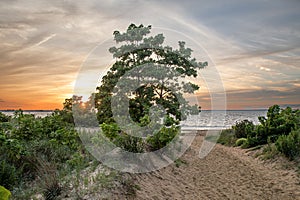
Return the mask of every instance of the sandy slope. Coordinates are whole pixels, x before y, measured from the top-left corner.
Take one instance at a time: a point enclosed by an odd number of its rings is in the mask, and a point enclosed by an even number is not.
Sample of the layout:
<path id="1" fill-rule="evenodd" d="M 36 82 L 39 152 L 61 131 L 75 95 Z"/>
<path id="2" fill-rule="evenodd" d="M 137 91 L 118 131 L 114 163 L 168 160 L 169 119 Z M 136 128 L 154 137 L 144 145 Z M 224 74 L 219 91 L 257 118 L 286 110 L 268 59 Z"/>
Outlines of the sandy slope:
<path id="1" fill-rule="evenodd" d="M 134 175 L 136 182 L 141 188 L 138 190 L 136 199 L 186 199 L 190 200 L 195 199 L 271 199 L 285 200 L 292 199 L 300 199 L 300 184 L 295 172 L 291 171 L 276 169 L 271 169 L 271 165 L 265 165 L 260 161 L 250 156 L 247 156 L 243 150 L 235 148 L 231 148 L 217 145 L 211 153 L 203 159 L 198 159 L 198 152 L 203 140 L 203 136 L 197 136 L 191 148 L 181 159 L 187 161 L 187 164 L 182 164 L 178 169 L 174 164 L 158 171 L 145 174 L 140 174 Z"/>

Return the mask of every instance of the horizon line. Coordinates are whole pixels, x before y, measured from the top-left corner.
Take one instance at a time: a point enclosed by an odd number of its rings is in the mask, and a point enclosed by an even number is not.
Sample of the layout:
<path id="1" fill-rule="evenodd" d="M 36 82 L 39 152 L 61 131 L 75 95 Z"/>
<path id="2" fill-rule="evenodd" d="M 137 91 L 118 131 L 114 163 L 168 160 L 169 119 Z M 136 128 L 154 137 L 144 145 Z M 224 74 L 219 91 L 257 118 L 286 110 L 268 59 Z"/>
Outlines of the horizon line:
<path id="1" fill-rule="evenodd" d="M 62 109 L 0 109 L 0 112 L 9 112 L 21 110 L 24 111 L 34 111 L 45 112 L 49 112 L 57 110 L 64 110 Z M 248 109 L 225 109 L 227 110 L 219 109 L 212 110 L 208 109 L 204 109 L 200 111 L 251 111 L 264 110 L 268 110 L 268 108 L 255 108 L 251 109 L 247 108 Z"/>

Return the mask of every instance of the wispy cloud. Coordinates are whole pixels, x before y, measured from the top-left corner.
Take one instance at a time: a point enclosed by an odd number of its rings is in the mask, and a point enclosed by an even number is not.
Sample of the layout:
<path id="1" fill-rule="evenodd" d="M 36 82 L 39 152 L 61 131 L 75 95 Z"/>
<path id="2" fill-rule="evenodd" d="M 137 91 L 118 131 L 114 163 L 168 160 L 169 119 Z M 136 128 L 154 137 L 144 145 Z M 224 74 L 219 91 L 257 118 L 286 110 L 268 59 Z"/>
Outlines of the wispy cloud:
<path id="1" fill-rule="evenodd" d="M 263 67 L 259 67 L 260 70 L 267 71 L 268 72 L 272 70 L 269 68 Z"/>
<path id="2" fill-rule="evenodd" d="M 186 40 L 188 46 L 194 49 L 194 55 L 200 60 L 209 61 L 209 66 L 215 65 L 223 81 L 224 87 L 228 91 L 229 99 L 228 103 L 232 106 L 238 104 L 245 106 L 254 103 L 258 105 L 270 101 L 294 102 L 299 96 L 299 91 L 294 89 L 299 88 L 300 42 L 299 1 L 288 1 L 284 2 L 277 0 L 272 1 L 250 0 L 246 1 L 232 0 L 221 2 L 219 0 L 203 1 L 194 0 L 183 3 L 179 0 L 151 1 L 130 0 L 126 1 L 100 1 L 96 0 L 62 1 L 40 1 L 36 0 L 22 1 L 15 1 L 5 0 L 0 2 L 1 17 L 0 22 L 0 59 L 1 65 L 0 92 L 5 98 L 6 106 L 21 105 L 29 107 L 42 106 L 45 101 L 55 107 L 51 102 L 55 102 L 59 106 L 64 97 L 72 93 L 72 87 L 70 83 L 73 82 L 83 62 L 94 47 L 111 37 L 114 30 L 125 30 L 130 23 L 152 24 L 156 31 L 163 32 L 166 36 L 166 41 L 176 45 L 178 40 Z M 22 97 L 19 102 L 13 101 Z M 206 91 L 200 94 L 205 95 Z M 212 79 L 215 77 L 206 77 Z"/>
<path id="3" fill-rule="evenodd" d="M 45 38 L 34 45 L 33 44 L 34 47 L 39 46 L 45 43 L 56 36 L 56 34 L 51 34 L 51 35 Z"/>

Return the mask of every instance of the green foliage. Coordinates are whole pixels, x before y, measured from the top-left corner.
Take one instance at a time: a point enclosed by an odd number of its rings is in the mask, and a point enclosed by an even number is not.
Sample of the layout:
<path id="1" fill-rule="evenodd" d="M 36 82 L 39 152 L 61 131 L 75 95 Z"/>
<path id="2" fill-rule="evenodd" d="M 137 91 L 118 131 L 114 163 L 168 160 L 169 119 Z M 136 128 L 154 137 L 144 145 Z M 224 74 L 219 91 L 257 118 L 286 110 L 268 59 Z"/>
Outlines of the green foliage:
<path id="1" fill-rule="evenodd" d="M 120 130 L 120 129 L 116 123 L 112 123 L 108 124 L 104 123 L 100 126 L 105 136 L 106 137 L 110 139 L 114 144 L 123 149 L 130 152 L 141 153 L 145 151 L 145 150 L 157 150 L 164 147 L 174 139 L 175 139 L 179 132 L 179 128 L 175 126 L 167 127 L 162 127 L 161 130 L 156 133 L 152 136 L 149 136 L 145 141 L 141 138 L 132 136 L 127 134 Z M 142 123 L 147 123 L 147 118 L 144 117 Z M 146 147 L 149 147 L 149 149 L 146 149 Z"/>
<path id="2" fill-rule="evenodd" d="M 248 135 L 253 133 L 255 125 L 254 127 L 254 125 L 252 121 L 246 120 L 242 120 L 244 121 L 238 122 L 233 126 L 233 128 L 235 131 L 235 136 L 238 138 L 246 138 Z"/>
<path id="3" fill-rule="evenodd" d="M 10 122 L 0 122 L 0 135 L 4 135 L 6 135 L 10 133 L 10 130 L 12 130 L 12 123 Z M 0 136 L 0 140 L 1 140 L 1 136 Z"/>
<path id="4" fill-rule="evenodd" d="M 144 142 L 142 138 L 136 137 L 129 135 L 123 133 L 117 137 L 116 137 L 115 141 L 114 141 L 116 145 L 127 151 L 135 153 L 143 153 L 144 151 L 144 146 L 145 146 Z"/>
<path id="5" fill-rule="evenodd" d="M 66 111 L 71 112 L 72 110 L 73 98 L 66 98 L 64 102 L 63 103 L 63 110 Z"/>
<path id="6" fill-rule="evenodd" d="M 17 182 L 19 179 L 18 175 L 19 175 L 17 170 L 15 166 L 12 165 L 5 160 L 4 160 L 0 162 L 0 185 L 2 185 L 7 188 L 11 190 L 12 190 L 14 186 Z"/>
<path id="7" fill-rule="evenodd" d="M 67 115 L 66 111 L 55 110 L 52 114 L 52 115 L 44 117 L 45 118 L 40 119 L 42 128 L 41 129 L 40 135 L 47 137 L 49 137 L 49 136 L 51 133 L 63 128 L 69 129 L 73 129 L 74 125 L 72 120 L 70 123 L 68 113 Z"/>
<path id="8" fill-rule="evenodd" d="M 290 159 L 292 160 L 300 156 L 300 129 L 296 129 L 298 130 L 294 130 L 288 135 L 283 135 L 279 136 L 279 137 L 275 144 L 277 148 L 278 151 L 282 153 Z"/>
<path id="9" fill-rule="evenodd" d="M 268 110 L 266 118 L 262 116 L 258 117 L 260 124 L 255 126 L 252 122 L 246 120 L 239 122 L 234 125 L 232 129 L 222 131 L 218 143 L 230 146 L 236 145 L 245 148 L 255 147 L 261 145 L 268 144 L 263 153 L 265 157 L 274 157 L 276 154 L 276 152 L 280 152 L 291 160 L 295 159 L 300 156 L 300 109 L 293 110 L 289 107 L 282 109 L 277 105 L 272 105 Z"/>
<path id="10" fill-rule="evenodd" d="M 60 144 L 62 143 L 53 142 L 53 140 L 45 139 L 41 139 L 43 140 L 34 141 L 30 141 L 32 142 L 28 143 L 28 148 L 30 145 L 31 149 L 29 155 L 24 159 L 28 160 L 31 164 L 32 162 L 36 162 L 36 157 L 41 157 L 46 160 L 48 161 L 55 162 L 59 166 L 64 163 L 71 158 L 73 153 L 77 151 L 72 151 L 68 146 L 64 145 Z"/>
<path id="11" fill-rule="evenodd" d="M 8 122 L 0 122 L 0 184 L 10 189 L 22 187 L 28 182 L 36 179 L 42 175 L 45 171 L 41 172 L 41 169 L 46 167 L 39 165 L 41 159 L 52 164 L 57 167 L 48 170 L 57 172 L 66 168 L 66 164 L 68 160 L 75 159 L 73 155 L 79 154 L 84 157 L 88 157 L 82 150 L 83 148 L 77 132 L 74 127 L 74 123 L 69 120 L 67 111 L 55 110 L 52 115 L 47 116 L 43 118 L 33 116 L 35 115 L 24 114 L 22 110 L 18 110 Z M 44 193 L 46 199 L 54 199 L 54 196 L 57 196 L 60 191 L 58 185 L 50 178 L 54 175 L 50 173 L 49 177 L 43 176 L 42 178 L 41 185 L 44 184 Z M 20 194 L 14 194 L 14 196 L 23 196 Z M 14 193 L 20 190 L 13 190 Z"/>
<path id="12" fill-rule="evenodd" d="M 68 147 L 73 150 L 77 150 L 79 147 L 80 143 L 80 139 L 77 131 L 73 128 L 68 128 L 68 129 L 64 127 L 51 133 L 48 137 L 49 137 L 51 143 L 52 143 L 56 146 L 61 146 L 63 145 Z"/>
<path id="13" fill-rule="evenodd" d="M 11 132 L 12 136 L 12 137 L 17 139 L 24 140 L 30 140 L 34 138 L 40 137 L 40 120 L 37 119 L 36 122 L 34 115 L 28 114 L 23 114 L 23 111 L 21 110 L 17 110 L 19 111 L 15 111 L 13 119 L 12 118 L 13 128 Z"/>
<path id="14" fill-rule="evenodd" d="M 11 192 L 4 187 L 0 185 L 0 200 L 9 200 L 11 196 Z"/>
<path id="15" fill-rule="evenodd" d="M 116 123 L 112 123 L 108 124 L 106 123 L 104 123 L 100 125 L 101 127 L 101 129 L 105 136 L 106 137 L 112 142 L 119 147 L 127 151 L 136 153 L 140 153 L 144 152 L 144 143 L 143 139 L 129 135 L 121 131 L 121 130 L 117 124 Z"/>
<path id="16" fill-rule="evenodd" d="M 6 115 L 1 112 L 0 113 L 0 122 L 9 122 L 11 118 L 11 117 Z"/>
<path id="17" fill-rule="evenodd" d="M 197 61 L 192 56 L 192 50 L 185 47 L 185 42 L 178 42 L 178 49 L 163 45 L 165 39 L 162 33 L 154 36 L 149 36 L 152 26 L 148 26 L 131 24 L 125 32 L 116 31 L 113 33 L 114 39 L 119 46 L 110 48 L 109 51 L 117 61 L 114 64 L 103 78 L 101 86 L 98 87 L 95 96 L 95 104 L 98 111 L 97 116 L 100 124 L 113 122 L 111 106 L 112 106 L 112 98 L 116 93 L 114 89 L 121 77 L 130 70 L 135 69 L 139 66 L 147 64 L 154 64 L 168 66 L 169 71 L 176 71 L 177 75 L 171 74 L 167 72 L 157 72 L 154 76 L 155 69 L 149 66 L 149 70 L 141 75 L 141 73 L 131 74 L 131 77 L 126 81 L 129 83 L 124 86 L 131 85 L 129 82 L 133 80 L 138 80 L 141 82 L 147 80 L 150 82 L 142 85 L 134 91 L 131 91 L 125 94 L 129 99 L 129 114 L 133 121 L 140 123 L 143 117 L 150 114 L 150 106 L 161 105 L 165 109 L 169 118 L 166 125 L 170 126 L 185 118 L 188 112 L 198 111 L 198 106 L 189 106 L 188 102 L 184 101 L 180 103 L 178 98 L 182 99 L 182 93 L 192 93 L 198 89 L 198 86 L 189 82 L 182 85 L 178 84 L 178 77 L 197 77 L 197 70 L 207 66 L 207 62 L 202 63 Z M 173 91 L 169 89 L 170 86 L 178 91 L 178 95 L 175 95 Z M 180 109 L 184 107 L 187 113 L 181 114 Z M 149 80 L 157 80 L 151 82 Z"/>
<path id="18" fill-rule="evenodd" d="M 299 124 L 300 116 L 300 111 L 298 110 L 292 110 L 289 106 L 285 109 L 280 109 L 279 105 L 272 105 L 268 110 L 267 114 L 267 118 L 263 117 L 259 117 L 260 124 L 256 129 L 256 136 L 258 139 L 258 144 L 266 144 L 268 139 L 269 137 L 273 143 L 274 142 L 275 142 L 280 135 L 288 135 L 294 128 L 299 127 L 300 123 Z"/>
<path id="19" fill-rule="evenodd" d="M 60 195 L 66 187 L 71 187 L 70 190 L 77 192 L 76 187 L 76 181 L 72 175 L 75 169 L 77 174 L 88 167 L 92 160 L 91 155 L 86 152 L 82 144 L 78 134 L 75 129 L 73 120 L 70 120 L 73 112 L 67 108 L 63 110 L 56 110 L 50 115 L 42 118 L 32 115 L 24 114 L 22 110 L 15 111 L 14 116 L 4 122 L 0 122 L 0 184 L 11 190 L 15 199 L 34 199 L 33 195 L 40 192 L 43 194 L 44 199 L 60 199 Z M 136 145 L 142 143 L 134 138 L 133 139 L 123 134 L 121 142 L 114 138 L 115 142 L 120 144 L 121 148 L 127 149 L 134 152 L 141 152 L 145 148 Z M 68 178 L 72 179 L 70 185 L 65 185 Z M 108 128 L 108 132 L 113 131 Z M 0 194 L 0 199 L 4 195 Z M 112 184 L 115 180 L 111 180 Z"/>
<path id="20" fill-rule="evenodd" d="M 81 153 L 77 152 L 72 155 L 71 159 L 67 160 L 67 163 L 71 169 L 81 170 L 81 169 L 85 167 L 86 163 L 87 163 L 85 158 Z"/>
<path id="21" fill-rule="evenodd" d="M 235 134 L 235 138 L 247 138 L 247 140 L 242 146 L 243 148 L 247 148 L 265 144 L 270 140 L 272 142 L 276 141 L 280 135 L 288 135 L 293 128 L 299 127 L 300 121 L 299 123 L 300 117 L 300 110 L 293 110 L 288 107 L 285 109 L 280 109 L 279 105 L 274 105 L 269 108 L 267 114 L 267 118 L 262 116 L 258 117 L 260 124 L 255 126 L 251 121 L 245 120 L 236 123 L 233 127 Z"/>
<path id="22" fill-rule="evenodd" d="M 236 140 L 235 145 L 237 146 L 241 146 L 245 143 L 247 142 L 247 138 L 238 138 L 240 139 Z"/>
<path id="23" fill-rule="evenodd" d="M 243 143 L 244 144 L 240 147 L 244 148 L 247 148 L 254 147 L 260 144 L 261 144 L 261 142 L 257 136 L 248 136 L 247 139 L 247 141 Z"/>
<path id="24" fill-rule="evenodd" d="M 0 156 L 3 157 L 4 157 L 12 162 L 18 162 L 21 158 L 23 156 L 27 154 L 27 153 L 24 142 L 20 141 L 21 140 L 6 137 L 1 143 L 0 141 L 1 146 L 0 147 L 0 151 L 4 153 Z"/>
<path id="25" fill-rule="evenodd" d="M 102 130 L 106 137 L 112 141 L 117 137 L 120 135 L 121 131 L 121 130 L 116 123 L 112 123 L 108 124 L 106 123 L 104 123 L 99 126 L 101 126 L 101 130 Z"/>
<path id="26" fill-rule="evenodd" d="M 276 158 L 274 157 L 278 155 L 278 151 L 274 143 L 268 143 L 268 145 L 267 145 L 263 148 L 263 152 L 261 153 L 261 157 L 263 160 L 270 159 Z"/>
<path id="27" fill-rule="evenodd" d="M 173 125 L 174 126 L 168 127 L 162 127 L 161 130 L 156 133 L 155 132 L 153 136 L 149 136 L 147 139 L 147 142 L 150 146 L 151 150 L 156 150 L 160 149 L 164 147 L 172 141 L 172 140 L 177 138 L 179 132 L 179 128 Z"/>
<path id="28" fill-rule="evenodd" d="M 234 131 L 233 129 L 225 129 L 227 130 L 222 130 L 218 139 L 217 143 L 219 143 L 223 145 L 230 146 L 234 146 L 237 139 L 235 136 Z"/>

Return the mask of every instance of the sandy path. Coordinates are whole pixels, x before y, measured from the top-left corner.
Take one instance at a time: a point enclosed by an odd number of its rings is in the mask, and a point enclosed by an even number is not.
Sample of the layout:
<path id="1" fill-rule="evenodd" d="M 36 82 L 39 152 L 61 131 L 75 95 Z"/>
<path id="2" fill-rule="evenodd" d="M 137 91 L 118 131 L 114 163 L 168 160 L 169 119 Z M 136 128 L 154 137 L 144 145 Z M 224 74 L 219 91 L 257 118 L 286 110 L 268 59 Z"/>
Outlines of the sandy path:
<path id="1" fill-rule="evenodd" d="M 270 165 L 263 165 L 262 162 L 250 156 L 245 155 L 244 151 L 240 149 L 224 147 L 218 144 L 208 156 L 203 159 L 197 158 L 199 149 L 203 140 L 203 136 L 197 136 L 194 141 L 191 148 L 181 159 L 187 161 L 187 164 L 183 164 L 178 169 L 174 164 L 155 172 L 135 175 L 136 183 L 140 186 L 140 190 L 138 190 L 136 199 L 186 199 L 190 200 L 195 199 L 252 199 L 277 199 L 279 200 L 300 199 L 300 184 L 295 172 L 291 171 L 276 169 L 271 169 Z"/>

